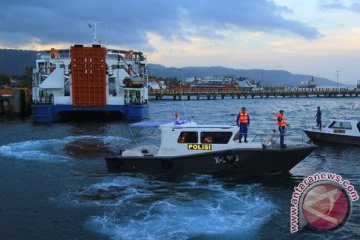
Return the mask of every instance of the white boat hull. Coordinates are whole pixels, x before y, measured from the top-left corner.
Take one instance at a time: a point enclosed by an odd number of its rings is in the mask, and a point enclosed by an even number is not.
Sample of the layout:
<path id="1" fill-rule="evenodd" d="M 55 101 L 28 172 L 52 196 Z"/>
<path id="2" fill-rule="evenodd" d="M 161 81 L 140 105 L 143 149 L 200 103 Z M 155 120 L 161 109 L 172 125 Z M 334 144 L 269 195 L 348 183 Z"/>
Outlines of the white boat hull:
<path id="1" fill-rule="evenodd" d="M 354 136 L 344 135 L 329 133 L 318 131 L 307 130 L 303 130 L 310 139 L 316 141 L 322 141 L 335 143 L 346 144 L 356 145 L 360 145 L 360 137 Z"/>

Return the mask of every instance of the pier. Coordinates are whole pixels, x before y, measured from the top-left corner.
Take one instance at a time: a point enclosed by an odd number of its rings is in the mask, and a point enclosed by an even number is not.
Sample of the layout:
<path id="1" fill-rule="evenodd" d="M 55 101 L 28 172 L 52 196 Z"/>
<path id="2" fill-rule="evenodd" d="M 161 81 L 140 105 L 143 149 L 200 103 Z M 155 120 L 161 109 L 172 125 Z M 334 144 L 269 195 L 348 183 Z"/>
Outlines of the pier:
<path id="1" fill-rule="evenodd" d="M 30 112 L 30 104 L 31 102 L 30 89 L 22 88 L 11 88 L 3 89 L 0 89 L 0 116 L 24 116 L 29 114 Z"/>
<path id="2" fill-rule="evenodd" d="M 236 99 L 245 98 L 268 98 L 287 97 L 291 98 L 310 97 L 358 97 L 360 94 L 360 89 L 338 88 L 279 88 L 273 87 L 275 88 L 267 87 L 269 88 L 257 89 L 236 88 L 232 89 L 223 88 L 211 89 L 202 89 L 198 88 L 190 89 L 149 89 L 149 96 L 156 100 L 168 99 L 179 100 L 191 100 L 193 99 L 198 100 L 203 99 L 212 100 L 228 98 Z"/>

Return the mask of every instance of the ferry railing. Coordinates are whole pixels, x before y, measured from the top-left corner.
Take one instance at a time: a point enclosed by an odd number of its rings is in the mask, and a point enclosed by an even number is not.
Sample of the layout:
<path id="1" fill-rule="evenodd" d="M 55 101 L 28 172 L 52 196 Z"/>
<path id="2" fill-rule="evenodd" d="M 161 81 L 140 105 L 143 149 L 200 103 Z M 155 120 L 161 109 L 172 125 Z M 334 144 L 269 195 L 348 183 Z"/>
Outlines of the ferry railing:
<path id="1" fill-rule="evenodd" d="M 40 97 L 39 99 L 39 103 L 50 103 L 48 104 L 53 103 L 53 96 L 43 96 L 45 97 Z"/>

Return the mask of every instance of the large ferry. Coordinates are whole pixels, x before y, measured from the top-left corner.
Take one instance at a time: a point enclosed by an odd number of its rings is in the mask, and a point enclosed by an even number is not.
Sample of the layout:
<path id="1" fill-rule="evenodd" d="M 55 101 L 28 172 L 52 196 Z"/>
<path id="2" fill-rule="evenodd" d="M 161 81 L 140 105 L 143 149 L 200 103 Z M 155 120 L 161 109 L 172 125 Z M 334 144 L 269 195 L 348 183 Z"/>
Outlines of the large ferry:
<path id="1" fill-rule="evenodd" d="M 148 107 L 148 95 L 147 68 L 146 59 L 142 52 L 138 52 L 130 50 L 121 50 L 109 49 L 97 44 L 91 46 L 75 45 L 68 49 L 59 50 L 53 49 L 39 53 L 36 60 L 36 65 L 33 71 L 32 96 L 32 112 L 34 120 L 38 122 L 50 122 L 58 120 L 63 116 L 76 112 L 81 114 L 85 112 L 103 112 L 118 113 L 124 118 L 130 120 L 138 120 L 143 118 L 147 115 Z"/>
<path id="2" fill-rule="evenodd" d="M 226 88 L 230 89 L 233 88 L 246 88 L 255 89 L 261 87 L 259 82 L 255 80 L 250 80 L 249 78 L 245 77 L 240 77 L 238 78 L 234 76 L 230 75 L 213 75 L 212 77 L 208 77 L 200 78 L 192 82 L 191 87 L 194 88 Z"/>
<path id="3" fill-rule="evenodd" d="M 194 88 L 233 88 L 234 86 L 234 79 L 232 76 L 214 75 L 211 77 L 198 78 L 191 83 L 191 87 Z"/>
<path id="4" fill-rule="evenodd" d="M 303 81 L 302 80 L 298 86 L 300 88 L 316 88 L 317 84 L 313 78 L 312 76 L 311 80 L 307 81 L 307 80 Z"/>
<path id="5" fill-rule="evenodd" d="M 210 90 L 208 89 L 214 90 L 221 89 L 234 90 L 238 88 L 245 89 L 260 89 L 261 87 L 260 82 L 255 80 L 251 80 L 246 77 L 236 77 L 232 75 L 214 75 L 210 77 L 191 78 L 181 83 L 168 86 L 171 89 L 176 89 L 189 90 L 193 89 L 200 90 Z"/>

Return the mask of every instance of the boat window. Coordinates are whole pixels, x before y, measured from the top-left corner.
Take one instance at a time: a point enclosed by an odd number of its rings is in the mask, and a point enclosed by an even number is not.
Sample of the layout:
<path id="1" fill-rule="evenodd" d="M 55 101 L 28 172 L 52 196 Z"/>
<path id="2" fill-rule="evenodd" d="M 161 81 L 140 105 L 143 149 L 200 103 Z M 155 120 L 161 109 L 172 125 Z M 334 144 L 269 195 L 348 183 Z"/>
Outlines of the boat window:
<path id="1" fill-rule="evenodd" d="M 201 132 L 201 143 L 208 143 L 223 144 L 227 144 L 229 141 L 233 133 L 231 132 Z"/>
<path id="2" fill-rule="evenodd" d="M 334 121 L 329 127 L 330 128 L 347 129 L 352 129 L 351 124 L 352 123 L 346 122 L 338 122 Z"/>
<path id="3" fill-rule="evenodd" d="M 178 143 L 198 143 L 198 132 L 181 132 L 178 138 Z"/>
<path id="4" fill-rule="evenodd" d="M 239 132 L 236 132 L 236 133 L 233 139 L 235 141 L 239 140 L 239 135 L 240 137 Z"/>
<path id="5" fill-rule="evenodd" d="M 323 127 L 325 127 L 329 125 L 330 121 L 326 121 L 322 126 Z"/>
<path id="6" fill-rule="evenodd" d="M 357 127 L 360 133 L 360 121 L 357 125 Z"/>

